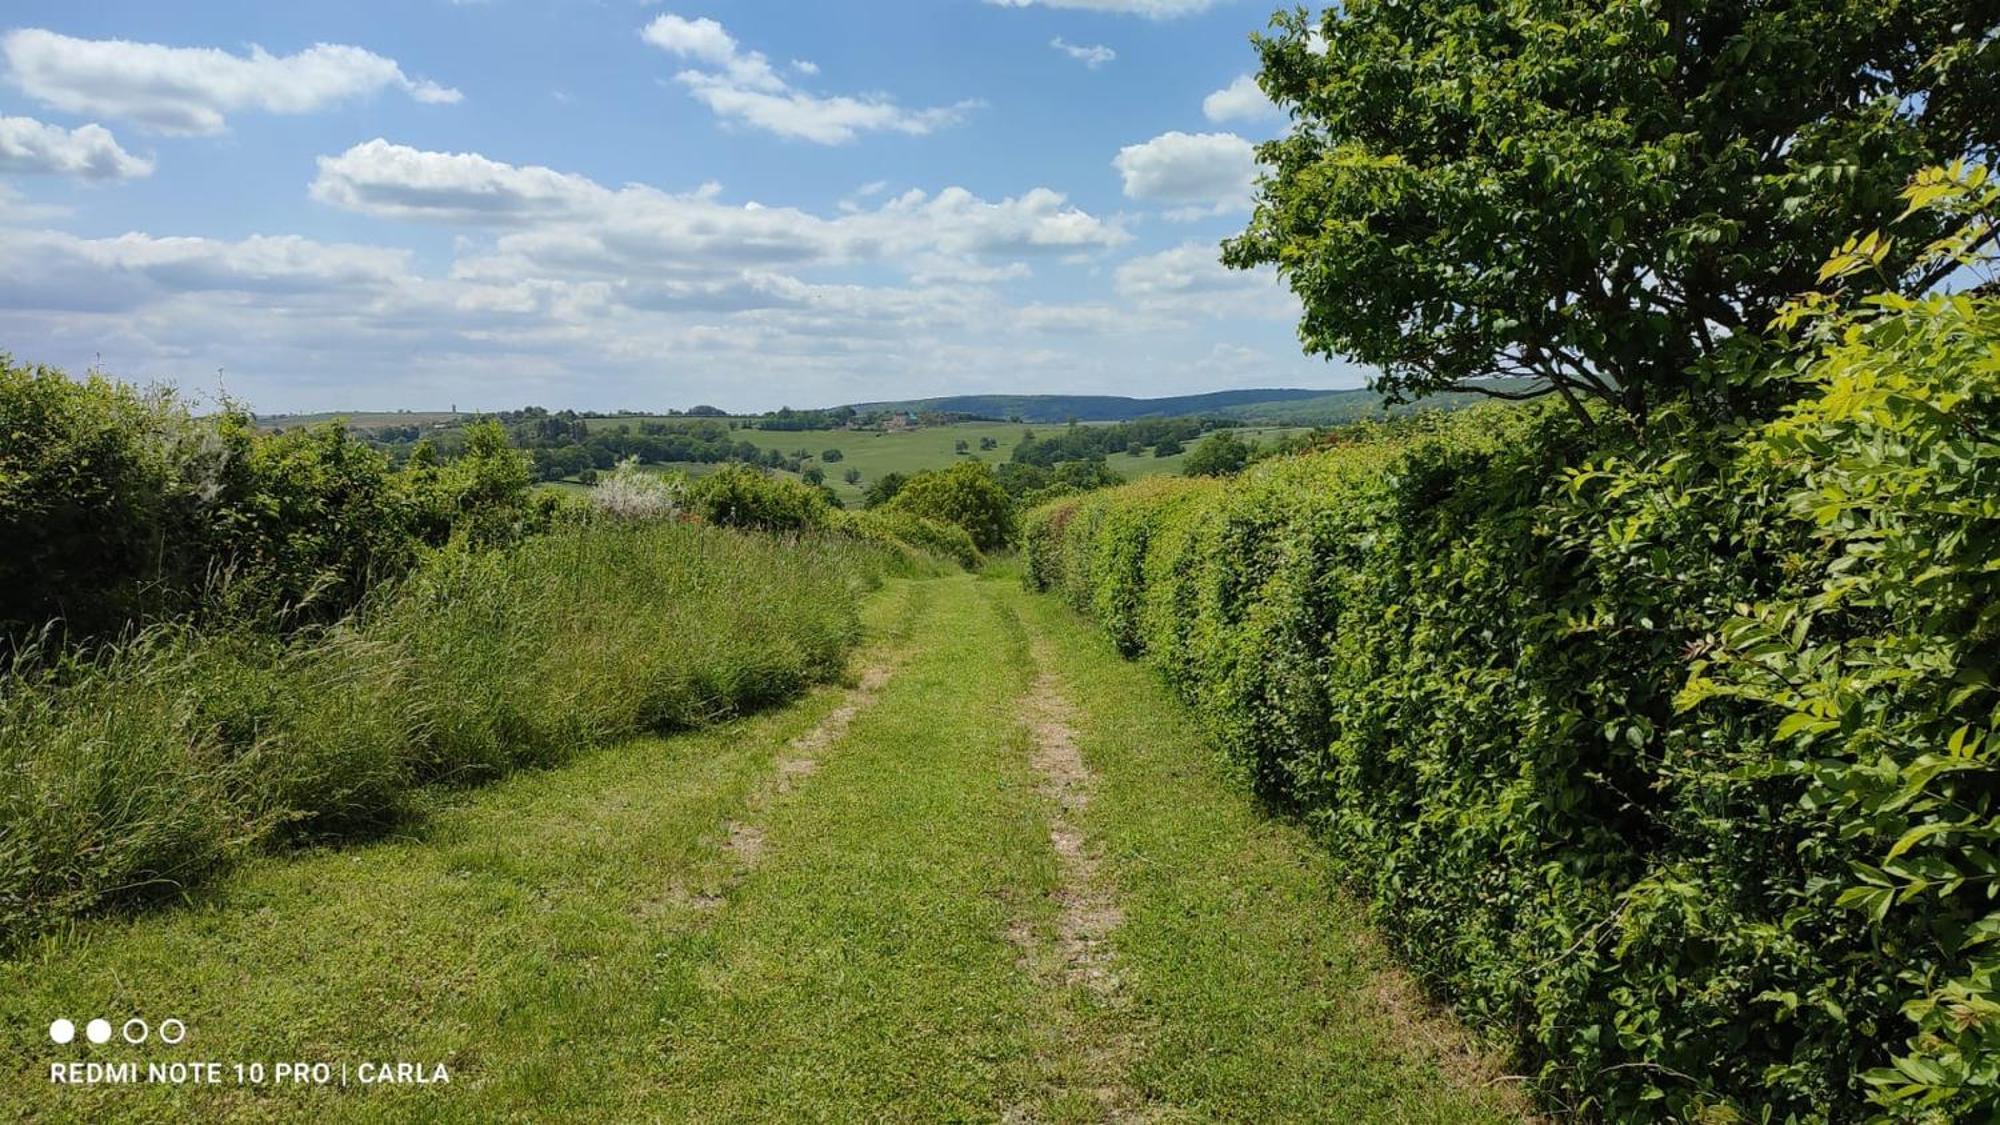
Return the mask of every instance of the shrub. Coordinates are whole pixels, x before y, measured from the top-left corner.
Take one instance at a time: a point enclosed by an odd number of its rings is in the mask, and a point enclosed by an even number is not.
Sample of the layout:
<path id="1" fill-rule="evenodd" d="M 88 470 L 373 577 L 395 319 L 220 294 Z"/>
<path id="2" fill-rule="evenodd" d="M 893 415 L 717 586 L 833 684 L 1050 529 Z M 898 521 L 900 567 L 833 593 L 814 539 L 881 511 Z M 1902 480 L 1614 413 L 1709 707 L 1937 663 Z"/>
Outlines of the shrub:
<path id="1" fill-rule="evenodd" d="M 892 471 L 884 474 L 874 480 L 864 492 L 864 507 L 872 510 L 887 504 L 903 487 L 909 479 L 907 474 Z"/>
<path id="2" fill-rule="evenodd" d="M 420 442 L 402 470 L 337 424 L 262 436 L 236 408 L 198 420 L 171 393 L 141 391 L 94 376 L 77 382 L 50 368 L 20 367 L 0 358 L 0 539 L 0 646 L 12 646 L 54 620 L 73 643 L 100 638 L 194 611 L 291 626 L 335 620 L 357 605 L 374 583 L 406 573 L 426 551 L 458 536 L 480 547 L 509 543 L 546 528 L 556 510 L 531 492 L 528 465 L 494 423 L 470 426 L 463 458 L 441 465 L 432 446 Z"/>
<path id="3" fill-rule="evenodd" d="M 1015 527 L 1014 503 L 997 480 L 991 467 L 982 462 L 961 462 L 944 469 L 917 473 L 897 492 L 886 508 L 958 526 L 967 532 L 978 549 L 988 551 L 1004 547 L 1012 538 Z"/>
<path id="4" fill-rule="evenodd" d="M 0 354 L 0 542 L 0 644 L 61 618 L 71 633 L 86 636 L 120 630 L 129 621 L 180 610 L 206 576 L 211 549 L 206 497 L 217 484 L 226 452 L 216 435 L 193 424 L 181 404 L 165 392 L 146 394 L 94 376 L 78 383 L 47 367 L 21 366 Z"/>
<path id="5" fill-rule="evenodd" d="M 827 527 L 834 509 L 823 489 L 774 476 L 748 466 L 729 465 L 694 481 L 688 490 L 687 510 L 705 522 L 719 526 L 778 532 L 798 532 Z"/>
<path id="6" fill-rule="evenodd" d="M 679 514 L 686 489 L 685 477 L 671 477 L 643 471 L 635 459 L 627 458 L 598 480 L 587 496 L 595 509 L 616 519 L 629 520 L 652 520 L 670 518 Z"/>

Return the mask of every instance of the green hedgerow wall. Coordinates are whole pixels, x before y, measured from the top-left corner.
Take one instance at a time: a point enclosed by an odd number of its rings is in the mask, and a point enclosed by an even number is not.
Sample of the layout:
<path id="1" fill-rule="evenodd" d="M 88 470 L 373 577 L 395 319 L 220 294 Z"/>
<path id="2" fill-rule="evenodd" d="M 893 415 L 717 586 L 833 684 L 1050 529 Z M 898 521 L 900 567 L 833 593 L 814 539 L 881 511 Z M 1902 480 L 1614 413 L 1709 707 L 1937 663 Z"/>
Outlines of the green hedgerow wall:
<path id="1" fill-rule="evenodd" d="M 1895 302 L 1836 323 L 1798 383 L 1798 403 L 1770 425 L 1697 425 L 1673 409 L 1654 417 L 1643 440 L 1536 406 L 1434 417 L 1339 449 L 1265 463 L 1231 480 L 1148 482 L 1043 506 L 1026 520 L 1027 580 L 1095 617 L 1118 646 L 1159 669 L 1258 791 L 1309 818 L 1419 974 L 1477 1024 L 1516 1040 L 1550 1106 L 1619 1119 L 1851 1120 L 1879 1115 L 1971 1121 L 1995 1112 L 2000 1006 L 1995 1004 L 2000 700 L 1993 690 L 2000 604 L 2000 318 L 1992 297 Z"/>

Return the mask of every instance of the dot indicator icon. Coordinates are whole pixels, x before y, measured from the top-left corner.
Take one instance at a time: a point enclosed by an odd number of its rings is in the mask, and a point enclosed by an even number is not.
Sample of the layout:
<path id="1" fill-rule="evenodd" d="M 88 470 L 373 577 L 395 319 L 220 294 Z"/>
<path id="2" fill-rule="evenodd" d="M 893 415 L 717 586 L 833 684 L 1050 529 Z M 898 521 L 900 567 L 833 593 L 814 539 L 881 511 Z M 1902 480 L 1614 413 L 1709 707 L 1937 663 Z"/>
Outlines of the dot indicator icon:
<path id="1" fill-rule="evenodd" d="M 64 1018 L 58 1018 L 52 1022 L 49 1028 L 49 1035 L 52 1041 L 57 1044 L 67 1044 L 73 1041 L 76 1033 L 76 1027 L 71 1020 Z"/>
<path id="2" fill-rule="evenodd" d="M 112 1027 L 106 1019 L 98 1018 L 90 1021 L 86 1026 L 86 1036 L 92 1044 L 104 1044 L 110 1040 L 112 1033 Z"/>

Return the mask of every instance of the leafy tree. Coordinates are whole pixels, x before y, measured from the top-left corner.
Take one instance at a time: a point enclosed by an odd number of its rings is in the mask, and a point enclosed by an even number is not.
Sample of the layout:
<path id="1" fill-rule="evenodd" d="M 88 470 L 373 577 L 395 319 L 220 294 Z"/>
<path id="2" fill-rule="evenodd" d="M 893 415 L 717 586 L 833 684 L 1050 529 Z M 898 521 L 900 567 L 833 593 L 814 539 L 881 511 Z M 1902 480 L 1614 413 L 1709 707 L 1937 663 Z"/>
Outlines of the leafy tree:
<path id="1" fill-rule="evenodd" d="M 476 545 L 489 546 L 517 539 L 524 531 L 532 510 L 529 501 L 532 481 L 528 457 L 510 446 L 506 431 L 496 420 L 484 419 L 466 428 L 464 455 L 444 468 L 437 478 L 439 500 L 446 506 L 451 522 Z"/>
<path id="2" fill-rule="evenodd" d="M 834 448 L 830 448 L 823 451 L 821 455 L 821 460 L 826 463 L 837 463 L 844 459 L 844 454 L 840 449 Z"/>
<path id="3" fill-rule="evenodd" d="M 964 461 L 943 469 L 919 473 L 909 479 L 886 507 L 892 511 L 902 511 L 965 528 L 979 549 L 986 552 L 1003 546 L 1011 540 L 1015 526 L 1014 503 L 996 478 L 993 469 L 981 461 Z"/>
<path id="4" fill-rule="evenodd" d="M 843 478 L 848 485 L 859 485 L 863 475 L 859 469 L 855 468 L 849 468 L 843 472 Z"/>
<path id="5" fill-rule="evenodd" d="M 1899 192 L 1921 166 L 1993 154 L 2000 127 L 2000 14 L 1990 0 L 1609 0 L 1350 0 L 1313 21 L 1303 9 L 1274 18 L 1275 34 L 1258 37 L 1262 89 L 1294 118 L 1290 134 L 1258 148 L 1267 172 L 1247 231 L 1225 244 L 1224 262 L 1239 269 L 1272 264 L 1305 304 L 1300 336 L 1308 352 L 1349 357 L 1381 368 L 1377 386 L 1398 402 L 1501 375 L 1540 381 L 1499 395 L 1605 399 L 1642 423 L 1652 402 L 1676 396 L 1716 399 L 1739 408 L 1750 391 L 1703 362 L 1728 342 L 1761 332 L 1785 300 L 1811 286 L 1827 247 L 1900 211 Z M 1897 276 L 1942 225 L 1933 217 L 1884 252 L 1885 269 Z M 1923 293 L 1945 274 L 1916 271 L 1900 292 Z"/>
<path id="6" fill-rule="evenodd" d="M 802 469 L 801 474 L 803 480 L 810 485 L 819 486 L 825 483 L 825 475 L 824 470 L 818 466 L 807 466 Z"/>
<path id="7" fill-rule="evenodd" d="M 871 483 L 864 493 L 864 507 L 871 509 L 883 506 L 895 497 L 909 480 L 908 475 L 900 472 L 890 472 L 884 474 Z"/>
<path id="8" fill-rule="evenodd" d="M 1184 444 L 1179 439 L 1168 439 L 1160 442 L 1154 447 L 1154 457 L 1159 458 L 1165 458 L 1178 455 L 1186 451 Z"/>
<path id="9" fill-rule="evenodd" d="M 991 436 L 981 437 L 979 444 L 979 449 L 983 451 L 992 451 L 997 449 L 998 445 L 997 439 Z"/>
<path id="10" fill-rule="evenodd" d="M 1229 430 L 1223 430 L 1213 434 L 1197 445 L 1184 463 L 1183 472 L 1189 476 L 1225 476 L 1241 470 L 1250 460 L 1253 448 Z"/>
<path id="11" fill-rule="evenodd" d="M 969 452 L 970 446 L 969 442 L 964 439 L 958 439 L 954 445 L 954 450 L 956 454 L 963 455 Z"/>

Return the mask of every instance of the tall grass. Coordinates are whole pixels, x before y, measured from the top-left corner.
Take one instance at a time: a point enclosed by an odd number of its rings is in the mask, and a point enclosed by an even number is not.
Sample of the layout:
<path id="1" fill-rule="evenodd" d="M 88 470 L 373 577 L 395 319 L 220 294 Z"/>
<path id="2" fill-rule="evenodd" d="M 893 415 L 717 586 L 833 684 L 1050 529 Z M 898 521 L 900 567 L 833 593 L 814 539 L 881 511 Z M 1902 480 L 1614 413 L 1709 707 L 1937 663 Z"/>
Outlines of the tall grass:
<path id="1" fill-rule="evenodd" d="M 286 642 L 255 632 L 159 627 L 97 653 L 24 660 L 0 681 L 0 948 L 100 906 L 171 896 L 250 851 L 287 843 L 361 837 L 406 818 L 418 785 L 476 783 L 634 733 L 688 728 L 782 699 L 835 674 L 857 631 L 856 602 L 889 562 L 880 549 L 834 538 L 786 542 L 697 526 L 656 523 L 570 527 L 504 551 L 442 553 L 408 579 L 377 592 L 357 614 L 336 626 Z"/>

